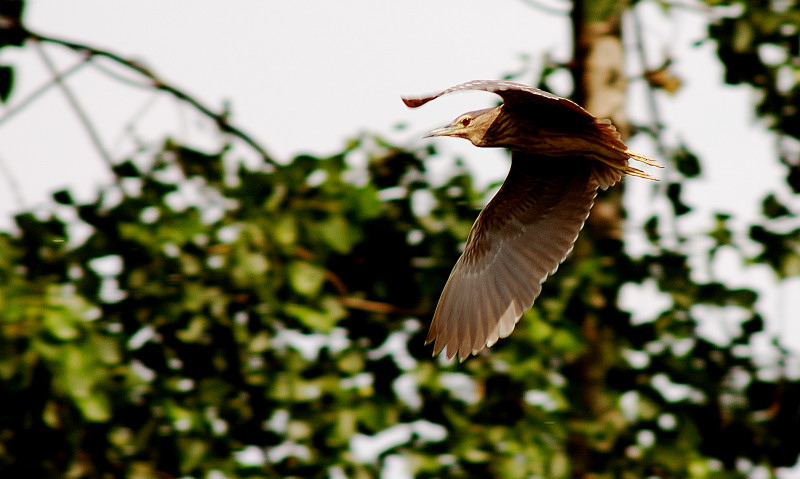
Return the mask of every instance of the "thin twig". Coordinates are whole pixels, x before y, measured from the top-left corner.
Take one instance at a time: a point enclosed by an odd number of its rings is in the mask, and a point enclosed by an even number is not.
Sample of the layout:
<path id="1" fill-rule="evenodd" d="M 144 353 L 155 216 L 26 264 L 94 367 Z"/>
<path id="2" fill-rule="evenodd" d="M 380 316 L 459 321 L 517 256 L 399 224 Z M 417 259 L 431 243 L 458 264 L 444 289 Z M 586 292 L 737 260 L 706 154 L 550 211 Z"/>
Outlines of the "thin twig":
<path id="1" fill-rule="evenodd" d="M 423 314 L 419 311 L 416 311 L 411 309 L 395 306 L 391 304 L 352 297 L 342 297 L 338 299 L 346 308 L 378 313 L 386 313 L 413 316 L 419 316 Z"/>
<path id="2" fill-rule="evenodd" d="M 87 45 L 53 37 L 42 35 L 26 30 L 28 37 L 38 42 L 56 44 L 92 56 L 107 58 L 136 72 L 148 79 L 151 84 L 140 84 L 129 79 L 126 83 L 166 92 L 192 106 L 214 122 L 220 130 L 238 137 L 256 151 L 267 163 L 277 166 L 276 162 L 272 160 L 264 147 L 241 129 L 230 123 L 226 113 L 218 114 L 184 91 L 162 81 L 150 70 L 136 61 L 124 58 L 112 52 Z"/>
<path id="3" fill-rule="evenodd" d="M 112 143 L 114 150 L 117 150 L 124 141 L 126 137 L 130 136 L 136 142 L 135 133 L 135 126 L 141 119 L 152 107 L 158 99 L 158 94 L 154 94 L 149 98 L 148 98 L 138 110 L 131 117 L 122 128 L 116 139 Z"/>
<path id="4" fill-rule="evenodd" d="M 57 79 L 53 79 L 36 89 L 14 105 L 5 110 L 5 114 L 0 119 L 0 127 L 14 116 L 23 110 L 41 96 L 58 83 Z M 79 70 L 87 64 L 90 58 L 85 58 L 60 74 L 60 78 L 64 80 Z"/>
<path id="5" fill-rule="evenodd" d="M 154 88 L 152 82 L 145 83 L 118 73 L 109 68 L 97 61 L 93 61 L 92 66 L 100 72 L 121 83 L 134 87 L 147 90 L 153 90 Z M 91 59 L 95 58 L 88 54 L 87 58 Z"/>
<path id="6" fill-rule="evenodd" d="M 660 109 L 655 94 L 655 90 L 653 86 L 650 82 L 646 82 L 646 95 L 652 118 L 652 132 L 659 158 L 664 162 L 667 167 L 667 175 L 675 176 L 676 172 L 663 140 L 663 124 Z M 642 22 L 635 7 L 630 9 L 631 13 L 636 45 L 642 69 L 646 71 L 648 67 L 648 61 L 644 43 L 644 35 L 642 31 Z M 679 231 L 678 221 L 676 215 L 672 214 L 669 218 L 671 227 L 677 241 L 681 243 L 684 238 Z M 663 181 L 658 183 L 656 193 L 660 197 L 666 196 L 668 186 L 671 181 Z"/>
<path id="7" fill-rule="evenodd" d="M 666 162 L 668 161 L 668 153 L 662 139 L 663 127 L 660 110 L 655 94 L 654 89 L 648 84 L 646 93 L 649 109 L 650 107 L 653 122 L 652 129 L 659 157 Z M 643 70 L 647 71 L 648 67 L 648 60 L 644 45 L 644 38 L 641 26 L 641 21 L 635 8 L 631 8 L 633 28 L 635 37 L 636 47 Z"/>
<path id="8" fill-rule="evenodd" d="M 82 107 L 76 96 L 68 86 L 56 68 L 52 60 L 47 54 L 41 43 L 35 42 L 35 48 L 44 63 L 53 77 L 54 82 L 60 87 L 66 98 L 72 107 L 101 157 L 109 167 L 113 167 L 114 163 L 112 158 L 103 144 L 99 134 L 98 134 L 88 115 Z"/>

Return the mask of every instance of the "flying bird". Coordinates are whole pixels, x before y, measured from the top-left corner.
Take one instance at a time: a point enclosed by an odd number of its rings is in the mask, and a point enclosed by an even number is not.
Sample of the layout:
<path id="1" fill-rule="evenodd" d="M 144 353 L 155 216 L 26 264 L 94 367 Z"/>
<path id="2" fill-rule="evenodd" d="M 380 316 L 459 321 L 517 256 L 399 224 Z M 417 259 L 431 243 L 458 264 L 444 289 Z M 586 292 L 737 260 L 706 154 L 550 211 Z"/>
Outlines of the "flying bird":
<path id="1" fill-rule="evenodd" d="M 569 255 L 593 205 L 598 188 L 607 189 L 627 175 L 656 180 L 648 174 L 627 164 L 630 158 L 651 166 L 662 167 L 657 162 L 626 147 L 610 120 L 597 118 L 574 102 L 543 90 L 508 81 L 470 81 L 422 98 L 402 98 L 407 107 L 417 108 L 443 95 L 457 91 L 476 90 L 496 93 L 504 101 L 500 106 L 464 113 L 447 125 L 428 132 L 425 137 L 447 136 L 465 138 L 478 147 L 504 147 L 511 150 L 511 168 L 501 188 L 479 215 L 468 235 L 464 251 L 454 267 L 439 299 L 425 344 L 433 343 L 433 356 L 445 350 L 447 359 L 457 356 L 462 361 L 510 334 L 523 313 L 531 308 L 545 281 Z"/>

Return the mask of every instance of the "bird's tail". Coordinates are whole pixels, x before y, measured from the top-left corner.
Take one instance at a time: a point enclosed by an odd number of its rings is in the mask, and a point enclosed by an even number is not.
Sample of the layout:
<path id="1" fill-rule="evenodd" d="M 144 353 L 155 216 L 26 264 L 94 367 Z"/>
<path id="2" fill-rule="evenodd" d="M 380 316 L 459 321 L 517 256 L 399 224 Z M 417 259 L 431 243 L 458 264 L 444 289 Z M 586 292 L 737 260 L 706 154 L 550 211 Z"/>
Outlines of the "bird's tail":
<path id="1" fill-rule="evenodd" d="M 659 164 L 657 161 L 650 158 L 646 156 L 628 149 L 626 149 L 625 152 L 629 157 L 634 160 L 639 161 L 650 166 L 658 167 L 659 168 L 663 168 L 663 165 Z"/>
<path id="2" fill-rule="evenodd" d="M 656 161 L 646 156 L 628 149 L 623 152 L 630 159 L 638 161 L 654 167 L 663 168 L 663 166 Z M 627 165 L 625 167 L 625 173 L 629 175 L 647 179 L 657 181 L 656 178 L 643 171 Z"/>
<path id="3" fill-rule="evenodd" d="M 620 154 L 625 156 L 624 161 L 624 166 L 619 164 L 615 161 L 611 163 L 608 159 L 600 158 L 604 163 L 615 168 L 620 169 L 626 174 L 651 180 L 657 181 L 656 178 L 641 170 L 627 165 L 627 160 L 630 159 L 655 167 L 662 168 L 664 167 L 656 161 L 646 156 L 628 149 L 622 140 L 619 133 L 609 119 L 597 119 L 593 124 L 599 134 L 599 139 L 602 144 Z"/>

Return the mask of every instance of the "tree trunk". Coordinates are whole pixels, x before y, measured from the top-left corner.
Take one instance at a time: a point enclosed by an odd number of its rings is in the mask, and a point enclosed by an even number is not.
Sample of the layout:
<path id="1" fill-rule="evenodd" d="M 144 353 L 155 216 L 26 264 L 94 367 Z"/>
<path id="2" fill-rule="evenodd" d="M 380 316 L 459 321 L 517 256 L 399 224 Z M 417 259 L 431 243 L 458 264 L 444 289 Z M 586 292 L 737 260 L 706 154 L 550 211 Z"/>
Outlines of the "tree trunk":
<path id="1" fill-rule="evenodd" d="M 630 131 L 625 111 L 626 88 L 627 82 L 624 71 L 624 55 L 621 34 L 622 13 L 629 6 L 628 2 L 612 0 L 579 0 L 574 2 L 572 14 L 574 55 L 573 59 L 574 99 L 597 117 L 611 119 L 625 139 Z M 582 357 L 576 362 L 573 376 L 579 381 L 580 394 L 570 419 L 572 434 L 569 443 L 569 453 L 572 463 L 572 478 L 587 478 L 603 469 L 602 464 L 595 464 L 598 448 L 605 449 L 613 444 L 598 444 L 597 438 L 590 438 L 586 431 L 599 427 L 624 428 L 614 399 L 607 389 L 607 374 L 614 360 L 615 349 L 612 329 L 588 308 L 582 326 L 586 348 Z M 621 238 L 622 229 L 621 185 L 617 185 L 597 198 L 576 253 L 585 257 L 599 254 L 596 246 L 599 241 Z M 607 302 L 613 302 L 616 298 L 600 298 Z"/>

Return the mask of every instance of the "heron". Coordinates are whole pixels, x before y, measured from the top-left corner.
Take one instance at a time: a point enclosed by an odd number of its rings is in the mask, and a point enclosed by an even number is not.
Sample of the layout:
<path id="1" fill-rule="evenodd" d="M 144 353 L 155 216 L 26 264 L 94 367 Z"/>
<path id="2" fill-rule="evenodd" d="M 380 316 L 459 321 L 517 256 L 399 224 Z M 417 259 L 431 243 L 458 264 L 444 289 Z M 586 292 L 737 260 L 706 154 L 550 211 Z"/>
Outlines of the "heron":
<path id="1" fill-rule="evenodd" d="M 628 164 L 631 159 L 656 167 L 662 166 L 654 160 L 627 148 L 610 120 L 597 118 L 575 102 L 540 89 L 509 81 L 478 80 L 460 84 L 421 98 L 401 98 L 408 107 L 416 108 L 451 92 L 475 90 L 495 93 L 503 100 L 499 106 L 464 113 L 445 126 L 430 131 L 424 137 L 463 137 L 478 147 L 502 147 L 511 150 L 511 168 L 500 189 L 478 216 L 467 237 L 463 253 L 457 261 L 444 287 L 433 316 L 425 344 L 433 344 L 433 356 L 444 351 L 448 360 L 456 356 L 462 361 L 510 335 L 524 312 L 531 308 L 547 278 L 553 274 L 570 253 L 593 205 L 598 189 L 607 189 L 620 181 L 625 174 L 651 180 L 656 178 Z"/>

